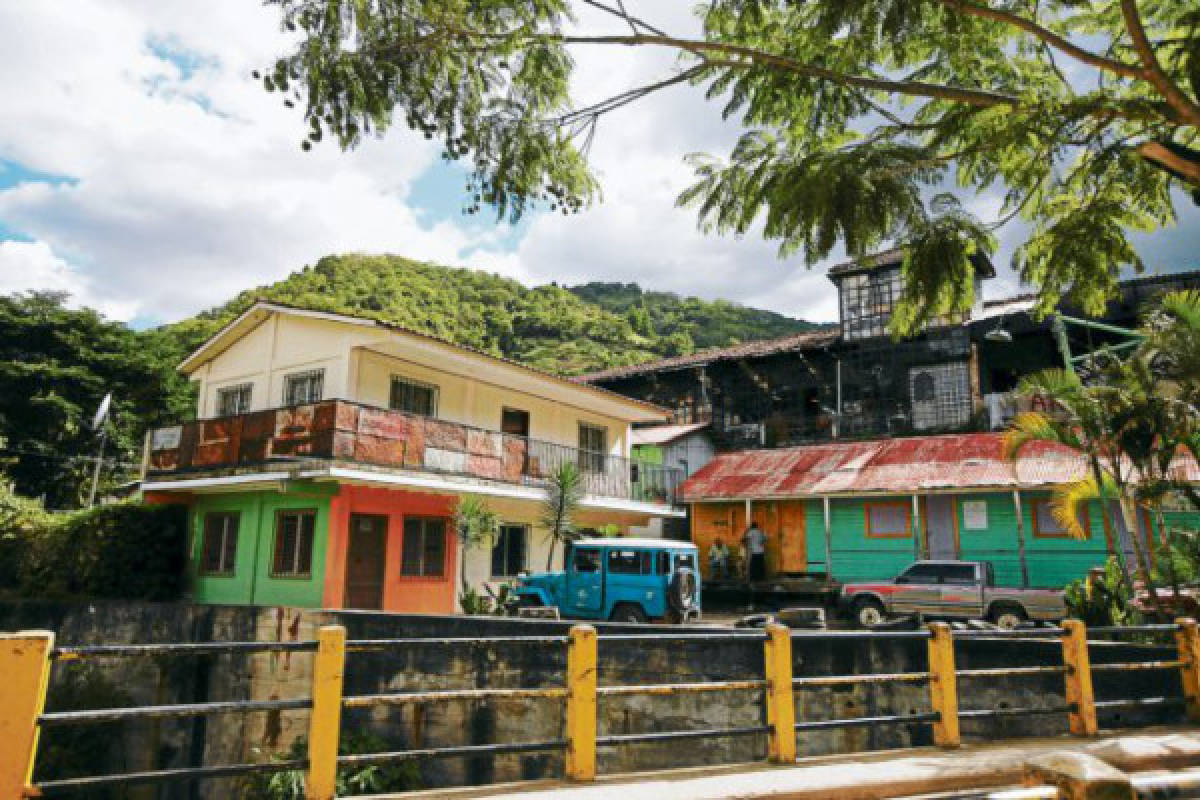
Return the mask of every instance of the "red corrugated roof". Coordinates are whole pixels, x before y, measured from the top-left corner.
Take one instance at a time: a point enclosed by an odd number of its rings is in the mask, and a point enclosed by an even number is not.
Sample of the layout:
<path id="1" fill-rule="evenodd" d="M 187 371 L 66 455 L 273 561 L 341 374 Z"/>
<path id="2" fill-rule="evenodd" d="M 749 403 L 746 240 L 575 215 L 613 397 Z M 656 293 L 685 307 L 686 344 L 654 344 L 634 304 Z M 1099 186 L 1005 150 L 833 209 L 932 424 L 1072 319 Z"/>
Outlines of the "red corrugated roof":
<path id="1" fill-rule="evenodd" d="M 814 496 L 833 494 L 901 494 L 929 490 L 1051 486 L 1077 480 L 1088 475 L 1086 460 L 1080 453 L 1054 443 L 1034 442 L 1025 447 L 1015 462 L 1003 458 L 1003 433 L 976 433 L 848 442 L 838 442 L 793 448 L 744 451 L 720 455 L 685 482 L 680 490 L 684 501 L 724 499 Z M 1200 481 L 1200 469 L 1190 457 L 1179 459 L 1180 476 L 1193 481 Z"/>

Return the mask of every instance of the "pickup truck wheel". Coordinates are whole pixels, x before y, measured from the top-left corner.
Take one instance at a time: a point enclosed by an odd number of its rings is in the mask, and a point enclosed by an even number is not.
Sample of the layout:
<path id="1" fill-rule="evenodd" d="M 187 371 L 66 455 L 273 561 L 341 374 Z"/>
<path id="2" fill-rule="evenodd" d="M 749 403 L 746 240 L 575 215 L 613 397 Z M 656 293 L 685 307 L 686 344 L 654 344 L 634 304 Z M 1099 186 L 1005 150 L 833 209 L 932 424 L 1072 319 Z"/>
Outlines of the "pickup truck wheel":
<path id="1" fill-rule="evenodd" d="M 635 604 L 625 603 L 621 603 L 615 607 L 610 617 L 610 621 L 631 624 L 643 624 L 647 622 L 647 617 L 641 607 Z"/>
<path id="2" fill-rule="evenodd" d="M 1020 626 L 1025 620 L 1026 616 L 1023 610 L 1019 607 L 1011 605 L 994 606 L 989 613 L 989 620 L 999 628 L 1003 630 L 1014 630 Z"/>
<path id="3" fill-rule="evenodd" d="M 886 613 L 884 607 L 879 601 L 872 598 L 863 598 L 854 603 L 854 619 L 859 627 L 868 629 L 879 625 L 886 621 Z"/>

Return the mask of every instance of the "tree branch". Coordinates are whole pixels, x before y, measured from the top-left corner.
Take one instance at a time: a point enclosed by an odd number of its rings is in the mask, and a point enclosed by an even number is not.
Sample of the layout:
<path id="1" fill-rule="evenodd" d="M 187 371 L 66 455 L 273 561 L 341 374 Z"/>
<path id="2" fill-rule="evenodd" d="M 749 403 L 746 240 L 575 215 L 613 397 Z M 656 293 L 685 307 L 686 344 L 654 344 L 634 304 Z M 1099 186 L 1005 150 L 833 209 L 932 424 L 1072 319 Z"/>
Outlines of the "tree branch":
<path id="1" fill-rule="evenodd" d="M 1086 64 L 1124 76 L 1136 79 L 1148 79 L 1148 74 L 1145 68 L 1129 64 L 1094 53 L 1074 44 L 1067 39 L 1032 20 L 1010 12 L 967 0 L 940 0 L 943 4 L 968 15 L 999 21 L 1014 26 L 1031 34 L 1048 45 Z"/>
<path id="2" fill-rule="evenodd" d="M 1149 141 L 1143 143 L 1137 147 L 1137 152 L 1145 159 L 1173 174 L 1180 179 L 1188 182 L 1194 187 L 1200 187 L 1200 161 L 1188 158 L 1177 150 L 1159 142 Z"/>
<path id="3" fill-rule="evenodd" d="M 644 45 L 669 47 L 700 55 L 714 53 L 745 58 L 751 63 L 733 61 L 710 61 L 711 65 L 737 66 L 744 67 L 753 63 L 773 66 L 798 74 L 864 89 L 954 101 L 974 106 L 989 107 L 1000 105 L 1018 105 L 1018 98 L 1012 95 L 984 90 L 905 80 L 890 80 L 846 74 L 800 62 L 790 58 L 743 46 L 720 42 L 709 42 L 656 34 L 582 36 L 556 34 L 537 34 L 535 38 L 543 38 L 566 44 L 610 44 L 631 46 Z M 470 32 L 461 31 L 465 35 L 474 35 Z"/>
<path id="4" fill-rule="evenodd" d="M 1144 29 L 1135 0 L 1121 0 L 1120 4 L 1126 28 L 1130 35 L 1135 49 L 1146 69 L 1146 80 L 1154 86 L 1170 106 L 1186 119 L 1190 125 L 1200 126 L 1200 107 L 1183 93 L 1174 83 L 1162 68 Z"/>

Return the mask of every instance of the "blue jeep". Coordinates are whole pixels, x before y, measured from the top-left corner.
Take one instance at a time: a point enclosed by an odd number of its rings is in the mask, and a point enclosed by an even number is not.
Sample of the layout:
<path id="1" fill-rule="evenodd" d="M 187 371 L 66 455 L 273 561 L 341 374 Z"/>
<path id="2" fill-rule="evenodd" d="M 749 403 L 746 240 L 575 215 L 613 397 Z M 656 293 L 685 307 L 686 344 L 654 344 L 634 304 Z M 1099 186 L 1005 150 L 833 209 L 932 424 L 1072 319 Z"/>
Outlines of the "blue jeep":
<path id="1" fill-rule="evenodd" d="M 700 584 L 697 549 L 693 543 L 645 538 L 596 538 L 579 540 L 568 545 L 565 554 L 566 571 L 522 575 L 514 591 L 518 607 L 557 607 L 561 617 L 634 623 L 660 620 L 680 623 L 700 619 Z"/>

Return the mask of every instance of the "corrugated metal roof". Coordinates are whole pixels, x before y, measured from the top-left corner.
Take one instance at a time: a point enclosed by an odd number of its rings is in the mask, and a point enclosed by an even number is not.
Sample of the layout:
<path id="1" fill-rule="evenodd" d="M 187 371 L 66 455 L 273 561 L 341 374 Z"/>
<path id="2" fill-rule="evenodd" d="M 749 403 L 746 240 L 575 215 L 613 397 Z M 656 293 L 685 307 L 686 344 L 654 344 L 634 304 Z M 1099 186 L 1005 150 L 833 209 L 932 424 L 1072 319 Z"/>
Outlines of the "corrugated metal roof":
<path id="1" fill-rule="evenodd" d="M 631 445 L 661 445 L 670 443 L 687 435 L 708 427 L 710 423 L 702 422 L 701 423 L 668 425 L 658 425 L 640 428 L 634 428 L 631 433 Z"/>
<path id="2" fill-rule="evenodd" d="M 684 501 L 723 499 L 817 496 L 833 494 L 903 494 L 944 489 L 1047 487 L 1080 479 L 1089 474 L 1086 460 L 1080 453 L 1055 443 L 1031 442 L 1014 462 L 1003 458 L 1003 433 L 973 433 L 865 441 L 839 442 L 783 449 L 755 450 L 721 454 L 686 481 L 680 489 Z M 1189 457 L 1177 460 L 1180 478 L 1200 482 L 1200 467 Z"/>
<path id="3" fill-rule="evenodd" d="M 590 383 L 648 373 L 667 371 L 703 366 L 717 361 L 766 356 L 781 352 L 796 351 L 821 347 L 839 339 L 841 328 L 831 327 L 765 340 L 760 340 L 722 348 L 711 348 L 684 356 L 679 356 L 594 372 L 574 377 L 575 382 Z"/>

